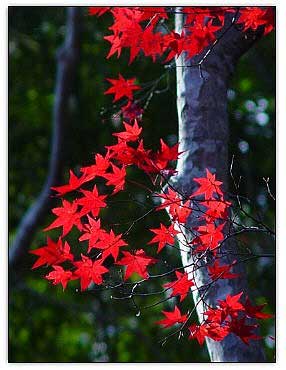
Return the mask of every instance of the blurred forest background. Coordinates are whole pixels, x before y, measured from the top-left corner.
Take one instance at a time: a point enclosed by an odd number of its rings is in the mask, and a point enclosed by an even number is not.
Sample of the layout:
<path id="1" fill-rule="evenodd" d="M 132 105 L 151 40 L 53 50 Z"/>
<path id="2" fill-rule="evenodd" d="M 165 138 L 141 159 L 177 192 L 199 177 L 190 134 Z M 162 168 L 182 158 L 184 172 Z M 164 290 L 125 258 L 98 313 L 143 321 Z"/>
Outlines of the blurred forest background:
<path id="1" fill-rule="evenodd" d="M 139 316 L 129 300 L 115 301 L 110 299 L 111 291 L 93 291 L 81 293 L 76 285 L 71 285 L 64 293 L 60 286 L 55 287 L 43 278 L 46 269 L 30 271 L 36 257 L 26 253 L 17 271 L 10 269 L 9 284 L 9 362 L 199 362 L 208 361 L 207 351 L 196 343 L 174 337 L 163 346 L 159 342 L 167 331 L 153 323 L 161 318 L 161 309 L 168 309 L 168 303 L 143 310 Z M 66 7 L 9 7 L 9 245 L 13 242 L 20 221 L 41 190 L 46 178 L 50 151 L 56 68 L 56 51 L 64 41 L 66 25 Z M 275 203 L 269 196 L 263 178 L 269 178 L 270 190 L 275 191 L 275 34 L 273 33 L 264 38 L 241 59 L 233 78 L 228 94 L 231 139 L 230 148 L 230 159 L 234 154 L 234 173 L 236 178 L 242 177 L 240 193 L 247 196 L 251 201 L 245 205 L 250 212 L 258 212 L 267 225 L 274 229 Z M 68 105 L 69 117 L 64 133 L 64 160 L 63 181 L 67 181 L 69 168 L 77 171 L 81 166 L 91 164 L 95 152 L 103 152 L 104 146 L 114 143 L 113 132 L 120 129 L 117 119 L 110 119 L 116 111 L 112 104 L 112 98 L 103 94 L 109 85 L 105 78 L 117 78 L 119 72 L 127 79 L 136 76 L 139 83 L 149 82 L 159 77 L 167 70 L 159 63 L 154 64 L 149 58 L 139 58 L 128 67 L 128 52 L 118 60 L 113 56 L 109 61 L 105 58 L 109 49 L 109 43 L 103 40 L 111 21 L 108 15 L 100 18 L 88 17 L 86 8 L 82 8 L 82 26 L 80 59 L 76 70 L 75 85 Z M 171 68 L 169 89 L 164 93 L 153 96 L 143 117 L 144 137 L 151 146 L 157 145 L 161 137 L 171 145 L 176 141 L 177 126 L 175 72 Z M 257 258 L 247 264 L 250 289 L 256 303 L 268 302 L 268 312 L 275 313 L 275 258 Z M 241 241 L 257 252 L 274 253 L 274 241 L 264 235 L 246 235 Z M 261 331 L 268 361 L 274 361 L 274 343 L 267 335 L 275 335 L 274 320 L 263 320 Z M 135 202 L 130 202 L 105 216 L 112 222 L 116 218 L 122 220 L 134 219 L 141 212 Z M 145 230 L 158 222 L 155 214 L 137 225 L 133 235 L 135 243 L 144 246 L 149 237 Z M 45 244 L 46 236 L 41 230 L 53 220 L 49 212 L 34 236 L 31 248 L 37 248 Z M 157 280 L 146 283 L 146 291 L 151 291 L 159 287 Z M 139 189 L 132 197 L 147 202 L 146 195 Z M 137 301 L 144 306 L 155 302 L 152 296 Z M 180 264 L 179 256 L 169 254 L 174 264 Z M 134 179 L 141 181 L 141 174 L 133 172 Z M 192 305 L 190 297 L 184 303 L 185 308 Z M 160 88 L 166 87 L 166 81 L 162 80 Z"/>

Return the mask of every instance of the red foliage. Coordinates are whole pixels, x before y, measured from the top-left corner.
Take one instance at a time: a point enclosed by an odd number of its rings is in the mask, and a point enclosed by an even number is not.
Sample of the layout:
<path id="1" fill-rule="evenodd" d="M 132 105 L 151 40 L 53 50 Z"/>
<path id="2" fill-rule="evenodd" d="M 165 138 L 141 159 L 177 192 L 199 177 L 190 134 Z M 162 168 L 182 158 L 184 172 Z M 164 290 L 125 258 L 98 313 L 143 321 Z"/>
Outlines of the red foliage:
<path id="1" fill-rule="evenodd" d="M 157 324 L 162 325 L 166 328 L 174 325 L 178 323 L 183 323 L 187 321 L 187 315 L 182 315 L 179 308 L 175 305 L 174 309 L 175 310 L 171 312 L 167 311 L 162 311 L 162 312 L 166 317 L 166 318 L 156 322 Z"/>
<path id="2" fill-rule="evenodd" d="M 142 277 L 142 278 L 147 279 L 148 277 L 147 268 L 150 264 L 154 264 L 158 261 L 157 260 L 153 258 L 146 255 L 143 249 L 142 249 L 135 251 L 135 254 L 132 254 L 126 251 L 123 251 L 124 256 L 121 260 L 116 263 L 119 265 L 126 266 L 125 277 L 124 275 L 124 280 L 128 279 L 133 273 L 136 273 Z"/>
<path id="3" fill-rule="evenodd" d="M 175 230 L 174 225 L 167 227 L 161 223 L 159 228 L 155 229 L 151 229 L 149 230 L 156 234 L 156 236 L 147 244 L 151 244 L 158 243 L 158 248 L 157 253 L 158 253 L 167 245 L 173 245 L 175 241 L 175 237 L 179 232 Z"/>
<path id="4" fill-rule="evenodd" d="M 128 79 L 124 79 L 120 73 L 119 77 L 116 81 L 116 79 L 111 79 L 107 78 L 107 82 L 108 80 L 113 86 L 106 90 L 104 94 L 113 94 L 115 95 L 113 101 L 114 102 L 118 100 L 123 97 L 127 97 L 129 99 L 133 99 L 133 91 L 140 90 L 140 86 L 139 86 L 134 83 L 136 79 L 137 78 Z"/>
<path id="5" fill-rule="evenodd" d="M 187 273 L 181 273 L 178 271 L 175 272 L 177 279 L 177 280 L 164 284 L 164 288 L 168 288 L 167 289 L 171 288 L 172 290 L 171 296 L 174 296 L 179 295 L 180 297 L 180 302 L 184 300 L 187 296 L 191 287 L 195 285 L 194 284 L 193 281 L 189 279 L 189 277 Z"/>
<path id="6" fill-rule="evenodd" d="M 114 94 L 114 103 L 124 97 L 128 99 L 126 105 L 120 109 L 127 122 L 123 122 L 125 130 L 113 134 L 118 141 L 113 145 L 107 146 L 105 155 L 96 154 L 93 164 L 80 168 L 81 176 L 77 177 L 71 170 L 68 184 L 51 188 L 61 197 L 70 192 L 76 191 L 82 195 L 72 201 L 62 199 L 62 206 L 51 210 L 57 217 L 44 231 L 62 227 L 60 238 L 55 242 L 47 237 L 47 244 L 30 252 L 38 257 L 32 269 L 47 265 L 53 268 L 45 277 L 55 285 L 61 284 L 64 290 L 70 280 L 79 280 L 82 291 L 88 289 L 91 283 L 99 285 L 104 284 L 104 275 L 110 272 L 110 258 L 116 265 L 125 266 L 124 281 L 136 273 L 143 279 L 149 279 L 147 268 L 161 260 L 147 255 L 142 248 L 131 253 L 121 248 L 129 246 L 125 239 L 130 231 L 117 234 L 111 229 L 107 231 L 102 226 L 102 209 L 109 207 L 109 200 L 125 190 L 129 166 L 133 166 L 145 172 L 155 185 L 158 176 L 161 185 L 170 176 L 177 175 L 171 164 L 179 158 L 179 143 L 169 147 L 161 138 L 159 150 L 146 149 L 139 124 L 143 111 L 138 102 L 133 102 L 133 93 L 142 89 L 135 82 L 137 78 L 125 79 L 120 73 L 118 79 L 107 79 L 112 85 L 104 94 Z M 183 7 L 182 11 L 187 14 L 187 21 L 183 32 L 179 34 L 172 30 L 164 32 L 158 27 L 159 23 L 168 20 L 168 7 L 89 7 L 89 15 L 101 16 L 110 12 L 114 22 L 109 28 L 111 35 L 104 37 L 111 45 L 107 59 L 116 53 L 119 58 L 123 48 L 130 48 L 130 63 L 141 53 L 155 61 L 160 59 L 168 62 L 179 56 L 182 52 L 186 52 L 189 58 L 202 52 L 216 41 L 218 32 L 224 26 L 225 14 L 235 15 L 235 21 L 244 31 L 253 30 L 262 27 L 265 34 L 273 29 L 273 9 L 269 7 L 265 8 L 241 7 L 238 12 L 236 7 Z M 176 236 L 183 237 L 187 221 L 197 207 L 201 208 L 201 215 L 198 219 L 200 223 L 193 231 L 195 235 L 192 241 L 185 240 L 185 247 L 195 254 L 208 252 L 215 259 L 213 264 L 207 264 L 210 282 L 220 279 L 234 279 L 240 276 L 230 271 L 236 261 L 229 264 L 220 264 L 218 254 L 221 244 L 225 241 L 224 228 L 227 221 L 228 209 L 232 204 L 225 200 L 222 188 L 223 183 L 217 179 L 215 174 L 206 168 L 206 176 L 192 179 L 198 184 L 198 189 L 188 196 L 181 194 L 170 185 L 166 189 L 152 192 L 162 203 L 153 208 L 157 211 L 168 210 L 172 224 L 168 227 L 161 223 L 159 228 L 150 228 L 155 235 L 148 244 L 158 244 L 157 255 L 168 245 L 174 245 Z M 252 306 L 248 297 L 242 302 L 243 291 L 233 296 L 229 295 L 223 300 L 218 300 L 216 307 L 210 307 L 203 313 L 205 318 L 201 325 L 193 324 L 189 325 L 190 339 L 196 339 L 202 345 L 206 337 L 220 342 L 230 333 L 234 333 L 245 343 L 261 338 L 254 333 L 255 325 L 247 325 L 246 318 L 265 319 L 273 316 L 262 312 L 264 305 Z M 166 291 L 171 291 L 170 297 L 179 296 L 180 303 L 187 297 L 191 288 L 196 289 L 195 284 L 187 272 L 181 272 L 174 268 L 176 279 L 163 285 Z M 181 313 L 180 309 L 175 305 L 173 311 L 162 311 L 166 319 L 156 322 L 166 328 L 178 324 L 186 325 L 191 315 Z M 81 249 L 86 248 L 80 259 L 73 254 L 67 241 L 62 241 L 71 231 L 76 226 Z M 100 187 L 95 183 L 92 188 L 90 182 L 100 181 Z"/>

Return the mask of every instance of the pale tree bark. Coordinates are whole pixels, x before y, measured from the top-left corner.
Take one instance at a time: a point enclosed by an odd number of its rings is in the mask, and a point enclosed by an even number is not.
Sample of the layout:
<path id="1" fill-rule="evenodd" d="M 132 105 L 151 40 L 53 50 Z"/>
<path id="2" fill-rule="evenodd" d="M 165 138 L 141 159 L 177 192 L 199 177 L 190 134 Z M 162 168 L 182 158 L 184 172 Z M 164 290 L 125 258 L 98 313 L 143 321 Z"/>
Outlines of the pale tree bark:
<path id="1" fill-rule="evenodd" d="M 261 30 L 245 34 L 232 25 L 232 19 L 228 19 L 217 44 L 213 47 L 200 67 L 196 66 L 204 54 L 195 57 L 187 61 L 184 53 L 176 60 L 177 86 L 177 102 L 179 133 L 179 151 L 186 151 L 177 162 L 178 175 L 174 177 L 172 185 L 185 195 L 190 195 L 198 185 L 192 179 L 196 177 L 204 177 L 206 168 L 217 175 L 218 179 L 224 182 L 224 190 L 227 190 L 229 169 L 228 158 L 228 145 L 229 133 L 227 109 L 227 89 L 230 78 L 239 59 L 262 34 Z M 208 351 L 212 362 L 262 362 L 266 360 L 260 341 L 251 341 L 249 346 L 245 345 L 236 335 L 230 334 L 223 341 L 219 342 L 207 338 Z M 225 299 L 227 294 L 236 294 L 247 289 L 246 279 L 242 264 L 238 264 L 233 271 L 241 274 L 240 279 L 220 279 L 212 285 L 204 297 L 204 301 L 210 306 L 215 307 L 218 299 Z M 191 267 L 185 269 L 195 281 L 198 288 L 210 282 L 206 266 L 207 260 L 200 261 L 200 268 L 193 273 Z M 193 290 L 193 296 L 200 322 L 203 320 L 204 305 L 201 297 L 203 290 Z M 190 254 L 186 252 L 181 239 L 181 256 L 184 267 L 196 262 Z M 181 33 L 184 22 L 184 16 L 178 12 L 176 16 L 176 32 Z M 198 214 L 193 212 L 187 224 L 189 230 L 198 224 Z M 234 253 L 236 249 L 236 241 L 230 239 L 223 247 L 223 252 L 230 250 Z M 231 263 L 233 257 L 225 257 L 221 261 Z"/>
<path id="2" fill-rule="evenodd" d="M 53 128 L 51 140 L 51 150 L 48 174 L 44 185 L 41 192 L 35 201 L 27 211 L 21 221 L 14 240 L 9 250 L 9 264 L 10 272 L 18 272 L 21 262 L 22 257 L 28 252 L 35 233 L 37 229 L 41 224 L 43 218 L 52 206 L 51 197 L 52 192 L 50 188 L 59 184 L 62 172 L 64 157 L 64 139 L 65 141 L 64 131 L 68 118 L 68 104 L 74 84 L 76 67 L 79 60 L 81 25 L 81 11 L 79 7 L 67 7 L 67 17 L 66 34 L 64 42 L 62 46 L 57 53 L 57 70 L 55 88 L 55 97 L 53 111 L 52 126 Z"/>

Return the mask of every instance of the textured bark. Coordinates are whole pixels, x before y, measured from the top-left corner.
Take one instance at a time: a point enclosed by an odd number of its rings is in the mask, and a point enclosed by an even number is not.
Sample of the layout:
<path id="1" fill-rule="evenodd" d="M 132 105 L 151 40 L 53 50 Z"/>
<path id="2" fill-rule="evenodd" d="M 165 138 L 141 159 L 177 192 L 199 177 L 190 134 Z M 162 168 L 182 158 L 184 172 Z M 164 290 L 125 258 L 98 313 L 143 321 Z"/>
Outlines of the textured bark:
<path id="1" fill-rule="evenodd" d="M 227 86 L 236 63 L 241 55 L 246 52 L 261 35 L 261 30 L 246 35 L 231 25 L 230 18 L 220 36 L 220 40 L 211 51 L 204 61 L 201 67 L 186 67 L 192 65 L 196 65 L 202 58 L 202 54 L 188 61 L 183 53 L 176 61 L 177 81 L 177 104 L 179 128 L 179 151 L 186 151 L 178 161 L 177 166 L 178 175 L 174 177 L 172 185 L 185 194 L 190 195 L 197 186 L 193 181 L 193 177 L 204 177 L 206 168 L 217 174 L 217 178 L 224 182 L 224 190 L 227 190 L 228 176 L 228 143 L 229 133 L 227 109 Z M 237 336 L 230 334 L 220 343 L 207 338 L 207 345 L 211 362 L 264 362 L 265 358 L 260 342 L 253 340 L 248 347 Z M 232 280 L 220 279 L 210 288 L 204 298 L 205 302 L 211 306 L 215 307 L 218 299 L 225 299 L 227 294 L 236 294 L 247 289 L 244 270 L 242 264 L 238 264 L 233 271 L 241 274 L 241 278 Z M 201 268 L 192 273 L 192 266 L 185 269 L 200 288 L 209 281 L 205 260 L 200 262 Z M 202 313 L 205 307 L 200 299 L 203 290 L 194 290 L 193 296 L 197 309 L 199 320 L 203 320 Z M 181 254 L 183 265 L 188 265 L 194 262 L 194 258 L 181 247 Z M 176 13 L 176 32 L 181 33 L 184 21 L 184 16 Z M 223 245 L 223 253 L 231 249 L 232 253 L 236 250 L 236 242 L 231 240 Z M 198 224 L 196 212 L 193 212 L 188 222 L 189 229 Z M 222 261 L 228 263 L 232 262 L 226 256 Z"/>
<path id="2" fill-rule="evenodd" d="M 53 131 L 51 141 L 51 151 L 48 174 L 44 185 L 40 194 L 21 220 L 16 236 L 12 245 L 9 249 L 9 264 L 10 272 L 17 269 L 21 262 L 21 258 L 27 253 L 34 235 L 44 216 L 49 210 L 51 206 L 51 201 L 50 197 L 51 193 L 51 187 L 59 184 L 63 165 L 64 143 L 64 127 L 67 120 L 68 113 L 67 109 L 68 105 L 68 101 L 71 95 L 75 74 L 76 65 L 79 58 L 80 36 L 80 8 L 72 7 L 67 8 L 67 19 L 66 36 L 63 46 L 58 50 L 57 57 L 57 69 L 55 89 L 55 99 L 53 111 Z"/>

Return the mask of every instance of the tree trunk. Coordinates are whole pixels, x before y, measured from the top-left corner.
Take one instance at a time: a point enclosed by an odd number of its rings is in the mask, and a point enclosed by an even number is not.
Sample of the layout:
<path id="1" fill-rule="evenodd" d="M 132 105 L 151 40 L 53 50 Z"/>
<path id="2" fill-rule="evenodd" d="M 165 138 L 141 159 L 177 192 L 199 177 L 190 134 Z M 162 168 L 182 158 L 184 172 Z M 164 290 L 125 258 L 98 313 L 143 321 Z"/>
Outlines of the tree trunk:
<path id="1" fill-rule="evenodd" d="M 178 175 L 174 177 L 172 185 L 185 194 L 190 195 L 197 186 L 193 179 L 195 177 L 204 177 L 206 168 L 217 175 L 218 180 L 223 181 L 225 191 L 227 190 L 228 176 L 228 144 L 229 132 L 227 110 L 227 88 L 230 77 L 240 56 L 249 49 L 254 42 L 261 36 L 261 30 L 246 35 L 232 25 L 232 19 L 228 19 L 224 28 L 219 35 L 219 40 L 201 64 L 202 69 L 197 66 L 203 55 L 196 56 L 188 61 L 184 53 L 176 60 L 177 82 L 177 103 L 179 130 L 179 152 L 186 151 L 177 162 Z M 249 346 L 245 345 L 236 335 L 230 334 L 223 341 L 219 342 L 207 338 L 208 351 L 212 362 L 265 362 L 264 352 L 259 341 L 251 341 Z M 231 280 L 223 279 L 218 280 L 208 291 L 204 299 L 208 305 L 215 307 L 218 299 L 225 299 L 227 294 L 236 294 L 247 289 L 242 263 L 234 267 L 234 272 L 242 274 L 240 278 Z M 191 267 L 185 269 L 199 288 L 210 281 L 206 266 L 206 261 L 202 261 L 200 270 L 193 272 Z M 197 306 L 197 313 L 201 323 L 203 319 L 204 305 L 200 298 L 202 292 L 194 289 L 193 294 L 194 302 Z M 181 244 L 181 257 L 184 266 L 189 265 L 194 262 L 194 257 L 184 250 L 183 244 Z M 184 16 L 178 12 L 176 16 L 176 32 L 181 33 L 184 22 Z M 192 212 L 187 227 L 192 228 L 198 224 L 196 212 Z M 230 248 L 234 253 L 236 246 L 235 240 L 231 240 L 222 247 L 226 253 Z M 221 261 L 228 263 L 232 262 L 226 257 Z"/>

